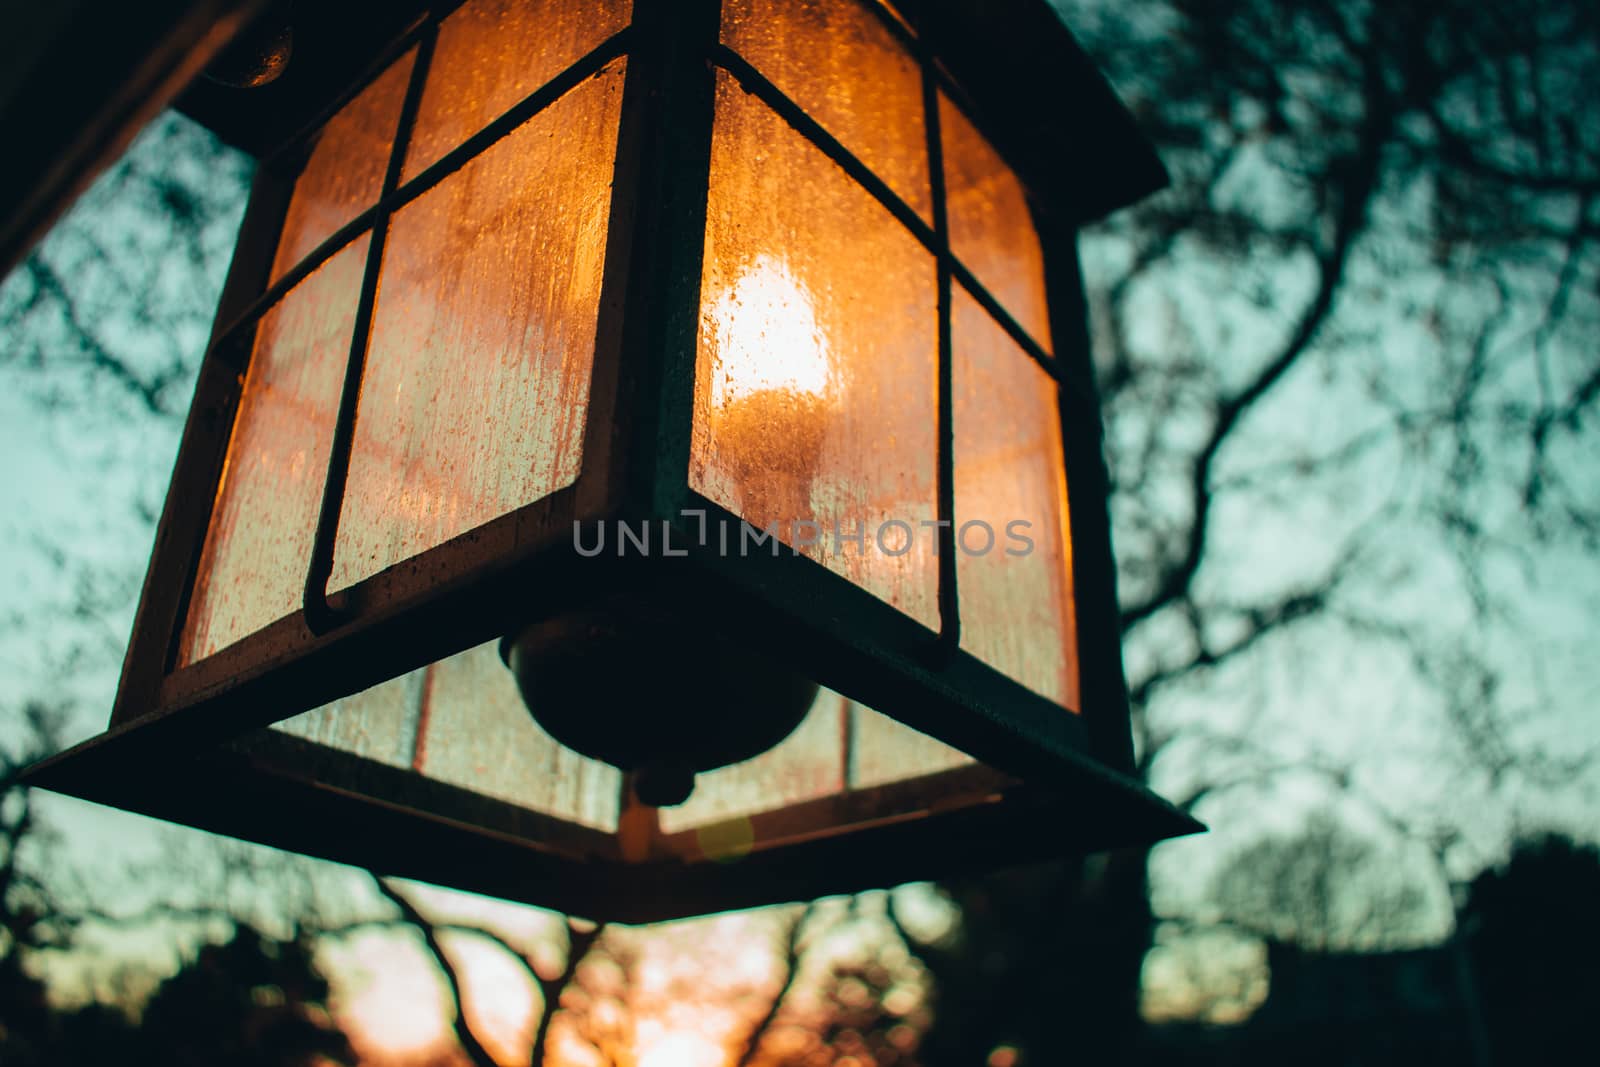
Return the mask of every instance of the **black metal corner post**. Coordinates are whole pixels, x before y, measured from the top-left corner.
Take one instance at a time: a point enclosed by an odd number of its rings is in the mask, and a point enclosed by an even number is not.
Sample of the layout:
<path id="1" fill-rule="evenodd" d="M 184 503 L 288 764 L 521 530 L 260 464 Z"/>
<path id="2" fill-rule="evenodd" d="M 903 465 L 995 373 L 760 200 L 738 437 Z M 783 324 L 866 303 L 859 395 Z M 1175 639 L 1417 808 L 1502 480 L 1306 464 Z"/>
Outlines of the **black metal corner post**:
<path id="1" fill-rule="evenodd" d="M 575 523 L 604 522 L 622 508 L 626 497 L 623 484 L 632 419 L 631 395 L 621 393 L 624 375 L 622 347 L 630 300 L 630 285 L 638 219 L 647 209 L 641 194 L 641 168 L 650 94 L 648 64 L 637 54 L 639 31 L 632 23 L 622 32 L 627 35 L 626 70 L 616 138 L 599 302 L 578 480 L 575 484 Z"/>
<path id="2" fill-rule="evenodd" d="M 961 623 L 958 581 L 957 534 L 958 517 L 955 513 L 955 447 L 953 383 L 952 288 L 953 255 L 950 245 L 938 88 L 933 57 L 917 42 L 915 46 L 921 74 L 926 150 L 935 241 L 937 299 L 937 441 L 938 599 L 940 630 L 934 654 L 942 666 L 960 649 Z"/>
<path id="3" fill-rule="evenodd" d="M 111 727 L 128 722 L 153 709 L 161 684 L 173 666 L 228 447 L 254 340 L 255 324 L 236 330 L 237 320 L 265 288 L 296 178 L 266 164 L 258 166 L 198 377 L 156 535 L 110 719 Z"/>
<path id="4" fill-rule="evenodd" d="M 344 621 L 344 612 L 330 601 L 327 586 L 333 569 L 339 523 L 352 453 L 359 397 L 390 216 L 394 199 L 437 39 L 437 22 L 430 22 L 419 37 L 381 189 L 379 205 L 373 217 L 364 272 L 337 416 L 330 444 L 328 466 L 302 599 L 305 622 L 313 634 L 325 633 Z"/>
<path id="5" fill-rule="evenodd" d="M 1075 590 L 1081 708 L 1092 754 L 1112 769 L 1132 776 L 1135 770 L 1127 686 L 1123 668 L 1116 566 L 1110 526 L 1109 477 L 1105 458 L 1102 419 L 1094 383 L 1088 309 L 1078 252 L 1076 227 L 1045 219 L 1035 214 L 1044 252 L 1047 294 L 1052 331 L 1062 372 L 1058 392 L 1072 549 L 1072 577 Z"/>
<path id="6" fill-rule="evenodd" d="M 721 0 L 635 0 L 636 47 L 630 59 L 623 101 L 623 125 L 618 144 L 639 152 L 634 240 L 628 266 L 626 318 L 622 328 L 618 412 L 632 412 L 623 464 L 625 511 L 630 518 L 676 518 L 687 489 L 715 92 L 715 75 L 708 59 L 718 40 Z"/>
<path id="7" fill-rule="evenodd" d="M 606 268 L 582 485 L 593 471 L 606 481 L 598 492 L 585 487 L 587 500 L 604 499 L 612 516 L 624 522 L 673 520 L 686 499 L 716 79 L 708 60 L 720 30 L 720 0 L 635 0 L 620 119 Z M 623 865 L 640 864 L 658 853 L 662 835 L 656 810 L 641 805 L 634 794 L 634 775 L 622 776 L 616 847 Z M 620 560 L 609 581 L 638 595 L 641 576 Z M 589 443 L 603 441 L 604 460 L 590 455 Z M 604 428 L 593 422 L 597 414 L 610 422 Z"/>

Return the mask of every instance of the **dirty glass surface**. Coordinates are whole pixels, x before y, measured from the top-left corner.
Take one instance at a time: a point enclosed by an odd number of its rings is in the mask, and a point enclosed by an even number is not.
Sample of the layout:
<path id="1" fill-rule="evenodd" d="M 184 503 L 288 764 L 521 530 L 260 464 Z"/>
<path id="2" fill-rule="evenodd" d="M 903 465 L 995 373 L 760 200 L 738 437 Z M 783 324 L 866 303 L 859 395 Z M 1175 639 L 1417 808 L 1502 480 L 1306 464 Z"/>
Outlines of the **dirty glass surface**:
<path id="1" fill-rule="evenodd" d="M 920 66 L 880 16 L 860 0 L 728 0 L 723 6 L 722 39 L 839 141 L 931 225 L 932 212 Z"/>
<path id="2" fill-rule="evenodd" d="M 952 299 L 952 340 L 957 573 L 964 649 L 1037 692 L 1073 709 L 1079 708 L 1077 650 L 1071 569 L 1072 561 L 1060 427 L 1054 381 L 959 284 Z"/>
<path id="3" fill-rule="evenodd" d="M 350 345 L 368 242 L 365 235 L 345 247 L 289 291 L 260 321 L 179 649 L 179 666 L 199 660 L 300 609 L 312 541 L 320 507 L 334 421 Z"/>
<path id="4" fill-rule="evenodd" d="M 402 174 L 402 182 L 413 177 L 627 25 L 632 13 L 630 0 L 471 0 L 442 20 Z"/>
<path id="5" fill-rule="evenodd" d="M 724 73 L 719 73 L 705 252 L 689 485 L 759 528 L 774 527 L 779 538 L 930 627 L 937 625 L 935 544 L 923 523 L 935 519 L 937 313 L 934 259 L 888 212 L 833 163 Z"/>
<path id="6" fill-rule="evenodd" d="M 623 73 L 621 60 L 566 95 L 396 213 L 384 251 L 330 588 L 342 588 L 571 484 L 579 471 L 596 331 Z"/>

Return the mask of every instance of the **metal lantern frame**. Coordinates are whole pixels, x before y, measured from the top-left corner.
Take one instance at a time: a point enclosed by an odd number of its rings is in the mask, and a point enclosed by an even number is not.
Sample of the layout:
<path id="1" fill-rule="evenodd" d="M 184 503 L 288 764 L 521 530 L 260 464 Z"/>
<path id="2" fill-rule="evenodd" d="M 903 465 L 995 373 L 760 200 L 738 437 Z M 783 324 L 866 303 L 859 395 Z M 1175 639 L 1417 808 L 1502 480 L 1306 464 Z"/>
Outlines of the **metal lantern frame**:
<path id="1" fill-rule="evenodd" d="M 1123 109 L 1043 0 L 899 3 L 897 15 L 870 4 L 921 66 L 934 215 L 931 224 L 719 37 L 718 0 L 635 0 L 633 22 L 425 170 L 402 183 L 400 167 L 440 22 L 456 5 L 357 2 L 324 17 L 346 65 L 312 66 L 298 95 L 278 98 L 270 123 L 215 89 L 193 90 L 183 105 L 224 136 L 263 154 L 188 418 L 108 733 L 40 765 L 32 780 L 51 789 L 293 850 L 599 918 L 642 921 L 816 896 L 1190 832 L 1197 824 L 1134 782 L 1101 436 L 1076 243 L 1078 226 L 1159 188 L 1166 176 Z M 1082 707 L 1074 715 L 960 649 L 954 524 L 940 528 L 937 633 L 817 562 L 789 550 L 730 558 L 697 541 L 686 510 L 737 526 L 740 517 L 689 488 L 689 453 L 716 71 L 725 71 L 857 182 L 936 258 L 938 295 L 938 518 L 953 518 L 951 292 L 962 286 L 1057 383 L 1071 533 Z M 694 831 L 651 833 L 645 852 L 625 855 L 619 837 L 262 727 L 565 611 L 617 596 L 651 604 L 691 631 L 786 662 L 828 687 L 965 751 L 983 764 L 751 815 L 757 845 L 735 863 L 705 855 Z M 581 474 L 573 484 L 328 597 L 327 585 L 388 218 L 564 93 L 627 56 Z M 176 655 L 259 321 L 280 297 L 364 231 L 372 235 L 302 610 L 188 666 Z M 937 102 L 941 91 L 968 114 L 1028 187 L 1042 245 L 1055 356 L 1032 339 L 948 248 Z M 381 197 L 284 276 L 268 283 L 279 230 L 314 131 L 393 59 L 416 49 Z M 620 521 L 675 529 L 675 555 L 578 557 L 573 524 Z"/>

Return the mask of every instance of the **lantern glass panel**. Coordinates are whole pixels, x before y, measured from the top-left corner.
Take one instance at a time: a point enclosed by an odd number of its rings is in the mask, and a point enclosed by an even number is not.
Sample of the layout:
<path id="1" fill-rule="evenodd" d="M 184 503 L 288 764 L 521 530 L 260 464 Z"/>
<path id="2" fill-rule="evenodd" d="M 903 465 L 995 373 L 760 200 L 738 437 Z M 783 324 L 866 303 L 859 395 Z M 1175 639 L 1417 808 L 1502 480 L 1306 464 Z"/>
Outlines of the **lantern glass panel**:
<path id="1" fill-rule="evenodd" d="M 179 649 L 179 666 L 199 660 L 299 609 L 322 495 L 335 415 L 354 323 L 368 243 L 365 235 L 345 247 L 290 290 L 262 319 L 256 331 L 253 351 Z"/>
<path id="2" fill-rule="evenodd" d="M 1072 563 L 1056 383 L 959 284 L 952 294 L 952 343 L 956 513 L 958 526 L 957 576 L 962 618 L 962 647 L 1041 695 L 1074 709 L 1079 708 L 1077 649 L 1071 569 Z"/>
<path id="3" fill-rule="evenodd" d="M 719 72 L 711 162 L 689 485 L 758 528 L 776 525 L 780 539 L 930 627 L 937 625 L 936 561 L 922 522 L 936 519 L 936 276 L 933 256 L 856 182 L 724 72 Z"/>
<path id="4" fill-rule="evenodd" d="M 1051 344 L 1042 250 L 1024 188 L 1014 172 L 960 109 L 941 93 L 938 100 L 945 175 L 950 250 L 1038 344 L 1049 352 Z"/>
<path id="5" fill-rule="evenodd" d="M 442 22 L 401 179 L 407 181 L 627 25 L 632 14 L 630 0 L 470 0 Z"/>
<path id="6" fill-rule="evenodd" d="M 686 803 L 660 811 L 661 829 L 669 833 L 698 827 L 732 817 L 745 816 L 843 792 L 848 786 L 844 749 L 848 739 L 842 717 L 848 714 L 848 701 L 837 694 L 823 689 L 799 727 L 778 746 L 754 758 L 697 775 L 694 792 Z"/>
<path id="7" fill-rule="evenodd" d="M 559 744 L 534 722 L 494 641 L 426 667 L 425 710 L 419 734 L 416 769 L 430 777 L 557 817 L 608 831 L 616 829 L 622 788 L 621 773 L 610 765 L 587 758 Z"/>
<path id="8" fill-rule="evenodd" d="M 619 771 L 567 749 L 542 730 L 528 712 L 492 641 L 278 724 L 275 729 L 377 762 L 412 770 L 428 778 L 550 816 L 609 832 L 617 829 L 622 785 Z"/>
<path id="9" fill-rule="evenodd" d="M 620 60 L 559 99 L 393 215 L 383 260 L 330 587 L 340 589 L 575 482 L 578 475 L 593 360 L 624 68 Z"/>
<path id="10" fill-rule="evenodd" d="M 410 769 L 415 765 L 424 686 L 428 670 L 416 670 L 274 724 L 272 729 L 389 766 Z"/>
<path id="11" fill-rule="evenodd" d="M 329 120 L 317 137 L 293 191 L 272 268 L 270 280 L 275 281 L 363 211 L 371 207 L 379 198 L 414 58 L 412 50 L 388 68 Z"/>
<path id="12" fill-rule="evenodd" d="M 853 738 L 850 778 L 851 789 L 865 789 L 914 779 L 976 762 L 970 756 L 953 747 L 860 704 L 851 704 L 851 727 Z"/>
<path id="13" fill-rule="evenodd" d="M 728 819 L 775 811 L 797 804 L 922 777 L 974 762 L 968 755 L 824 688 L 801 725 L 783 743 L 756 758 L 698 775 L 694 792 L 685 804 L 660 810 L 660 829 L 668 833 L 698 828 Z"/>
<path id="14" fill-rule="evenodd" d="M 879 15 L 856 0 L 795 3 L 790 0 L 728 0 L 723 9 L 722 39 L 808 113 L 931 225 L 932 217 L 920 66 Z"/>

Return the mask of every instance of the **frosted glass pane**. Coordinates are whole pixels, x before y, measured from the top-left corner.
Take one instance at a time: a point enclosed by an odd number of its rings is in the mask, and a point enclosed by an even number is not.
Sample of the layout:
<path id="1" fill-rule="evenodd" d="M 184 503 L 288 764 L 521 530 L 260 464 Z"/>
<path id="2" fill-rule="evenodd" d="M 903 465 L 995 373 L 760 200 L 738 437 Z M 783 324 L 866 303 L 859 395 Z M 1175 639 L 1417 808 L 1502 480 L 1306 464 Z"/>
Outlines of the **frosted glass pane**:
<path id="1" fill-rule="evenodd" d="M 735 816 L 748 815 L 843 792 L 846 788 L 845 773 L 848 703 L 836 693 L 822 689 L 809 714 L 788 738 L 771 750 L 752 759 L 697 775 L 694 793 L 684 805 L 659 809 L 661 830 L 669 833 L 704 825 Z"/>
<path id="2" fill-rule="evenodd" d="M 417 670 L 273 725 L 272 729 L 395 767 L 410 768 L 414 761 L 426 670 Z"/>
<path id="3" fill-rule="evenodd" d="M 627 25 L 632 13 L 629 0 L 470 0 L 442 22 L 402 175 L 405 180 L 420 172 Z"/>
<path id="4" fill-rule="evenodd" d="M 261 319 L 179 651 L 179 665 L 196 661 L 300 609 L 311 544 L 319 513 L 331 435 L 350 346 L 368 241 L 365 235 L 343 249 L 296 286 Z"/>
<path id="5" fill-rule="evenodd" d="M 775 524 L 782 539 L 931 628 L 937 625 L 935 537 L 923 523 L 936 519 L 936 289 L 933 257 L 871 197 L 726 74 L 718 73 L 690 471 L 691 487 L 761 528 Z"/>
<path id="6" fill-rule="evenodd" d="M 615 768 L 582 756 L 560 745 L 536 724 L 520 697 L 511 673 L 500 660 L 495 643 L 488 643 L 432 665 L 424 691 L 421 735 L 417 746 L 415 767 L 429 777 L 564 819 L 608 831 L 616 829 L 621 791 L 621 775 Z"/>
<path id="7" fill-rule="evenodd" d="M 607 831 L 616 830 L 621 791 L 621 774 L 610 766 L 586 758 L 559 745 L 533 721 L 492 641 L 277 724 L 271 728 L 391 766 L 413 769 L 433 779 L 552 816 Z"/>
<path id="8" fill-rule="evenodd" d="M 947 210 L 951 250 L 1040 346 L 1051 349 L 1042 252 L 1022 184 L 1008 166 L 959 109 L 940 94 L 940 119 L 947 188 Z"/>
<path id="9" fill-rule="evenodd" d="M 858 703 L 851 706 L 853 739 L 849 778 L 851 788 L 867 788 L 915 778 L 974 763 L 972 758 L 959 750 Z"/>
<path id="10" fill-rule="evenodd" d="M 694 792 L 684 805 L 660 809 L 660 827 L 666 833 L 690 830 L 727 820 L 780 810 L 795 804 L 922 777 L 975 763 L 967 754 L 824 688 L 806 719 L 782 744 L 754 759 L 698 775 Z"/>
<path id="11" fill-rule="evenodd" d="M 920 66 L 878 16 L 857 0 L 729 0 L 724 4 L 722 38 L 889 185 L 892 190 L 931 224 L 931 200 Z"/>
<path id="12" fill-rule="evenodd" d="M 340 589 L 559 489 L 577 479 L 593 357 L 623 72 L 620 62 L 577 88 L 394 215 L 384 255 L 330 588 Z"/>
<path id="13" fill-rule="evenodd" d="M 319 134 L 304 169 L 296 181 L 274 261 L 272 279 L 277 279 L 362 211 L 374 205 L 379 198 L 412 65 L 413 53 L 406 53 L 329 120 Z"/>
<path id="14" fill-rule="evenodd" d="M 1070 539 L 1055 383 L 1003 330 L 963 288 L 955 286 L 952 305 L 955 502 L 960 544 L 957 560 L 963 648 L 1042 695 L 1076 710 L 1079 705 Z"/>

